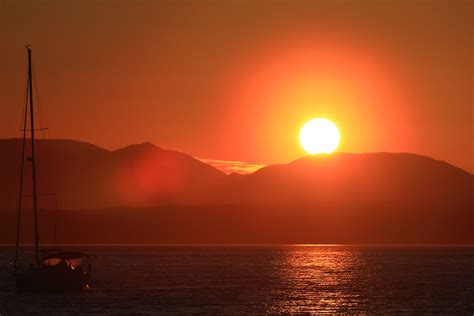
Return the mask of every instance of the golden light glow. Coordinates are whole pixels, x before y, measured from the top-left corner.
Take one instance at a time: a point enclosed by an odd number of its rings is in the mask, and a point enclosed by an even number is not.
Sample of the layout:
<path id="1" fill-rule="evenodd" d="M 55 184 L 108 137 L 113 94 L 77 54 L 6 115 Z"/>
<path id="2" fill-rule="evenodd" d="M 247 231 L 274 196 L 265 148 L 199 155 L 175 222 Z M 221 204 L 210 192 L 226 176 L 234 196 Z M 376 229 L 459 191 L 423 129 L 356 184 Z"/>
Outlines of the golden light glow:
<path id="1" fill-rule="evenodd" d="M 306 122 L 302 128 L 301 128 L 299 136 L 300 144 L 307 153 L 312 154 L 331 153 L 338 147 L 340 140 L 340 133 L 336 125 L 327 119 L 317 118 Z"/>

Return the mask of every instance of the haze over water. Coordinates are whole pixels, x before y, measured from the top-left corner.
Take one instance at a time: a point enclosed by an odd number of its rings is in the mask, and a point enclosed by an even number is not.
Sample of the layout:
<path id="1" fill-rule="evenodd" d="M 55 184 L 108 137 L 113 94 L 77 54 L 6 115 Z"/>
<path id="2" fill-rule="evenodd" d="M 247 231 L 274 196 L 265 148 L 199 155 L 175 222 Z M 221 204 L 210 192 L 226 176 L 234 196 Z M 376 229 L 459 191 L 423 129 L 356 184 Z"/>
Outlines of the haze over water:
<path id="1" fill-rule="evenodd" d="M 13 291 L 14 286 L 8 270 L 4 268 L 0 270 L 0 313 L 25 312 L 64 312 L 79 313 L 83 312 L 132 313 L 228 313 L 355 312 L 421 312 L 464 313 L 471 314 L 474 310 L 474 246 L 284 246 L 77 246 L 72 248 L 90 253 L 92 263 L 92 287 L 84 293 L 64 294 L 18 294 Z M 0 250 L 0 266 L 6 267 L 13 256 L 14 247 L 3 246 Z"/>

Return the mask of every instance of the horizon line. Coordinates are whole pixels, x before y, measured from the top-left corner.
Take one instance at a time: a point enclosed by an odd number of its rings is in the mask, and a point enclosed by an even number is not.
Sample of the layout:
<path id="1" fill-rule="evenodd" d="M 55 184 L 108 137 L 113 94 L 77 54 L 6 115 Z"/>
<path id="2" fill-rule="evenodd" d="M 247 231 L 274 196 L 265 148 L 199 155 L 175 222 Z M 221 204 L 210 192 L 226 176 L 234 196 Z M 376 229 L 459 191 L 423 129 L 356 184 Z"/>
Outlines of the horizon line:
<path id="1" fill-rule="evenodd" d="M 230 244 L 222 243 L 88 243 L 54 244 L 45 243 L 40 245 L 40 246 L 110 246 L 114 247 L 121 246 L 168 246 L 173 247 L 190 246 L 201 247 L 199 246 L 221 247 L 229 246 L 236 247 L 248 246 L 257 247 L 289 246 L 293 247 L 297 247 L 301 246 L 306 247 L 323 247 L 370 246 L 391 246 L 395 247 L 400 246 L 419 246 L 428 247 L 432 246 L 441 247 L 447 247 L 451 246 L 460 247 L 474 247 L 474 243 L 417 243 L 341 243 L 267 243 L 228 243 Z M 0 247 L 8 246 L 15 247 L 16 243 L 0 243 Z M 32 247 L 36 246 L 32 243 L 22 244 L 19 247 L 23 246 Z"/>

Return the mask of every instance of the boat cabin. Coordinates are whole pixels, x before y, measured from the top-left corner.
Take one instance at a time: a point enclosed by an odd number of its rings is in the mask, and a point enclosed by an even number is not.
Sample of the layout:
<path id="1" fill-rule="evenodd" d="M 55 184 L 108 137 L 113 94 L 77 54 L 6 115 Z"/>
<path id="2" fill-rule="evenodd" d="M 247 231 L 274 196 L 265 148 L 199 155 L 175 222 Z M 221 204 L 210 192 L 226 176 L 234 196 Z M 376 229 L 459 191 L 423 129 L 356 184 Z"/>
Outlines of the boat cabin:
<path id="1" fill-rule="evenodd" d="M 85 265 L 88 265 L 88 270 L 90 270 L 90 265 L 87 260 L 89 256 L 86 254 L 79 252 L 53 252 L 42 258 L 41 267 L 46 268 L 61 268 L 73 270 L 84 270 Z"/>

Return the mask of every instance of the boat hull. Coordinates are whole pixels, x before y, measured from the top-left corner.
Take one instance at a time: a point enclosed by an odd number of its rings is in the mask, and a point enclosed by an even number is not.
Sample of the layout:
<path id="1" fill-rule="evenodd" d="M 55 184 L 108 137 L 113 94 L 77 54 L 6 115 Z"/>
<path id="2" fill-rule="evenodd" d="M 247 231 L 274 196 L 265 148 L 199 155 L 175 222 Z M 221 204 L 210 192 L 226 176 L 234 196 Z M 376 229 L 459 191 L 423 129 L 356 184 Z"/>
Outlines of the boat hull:
<path id="1" fill-rule="evenodd" d="M 17 291 L 22 292 L 59 292 L 80 291 L 88 287 L 89 283 L 89 275 L 81 270 L 63 269 L 40 268 L 16 273 L 15 272 L 16 286 Z"/>

